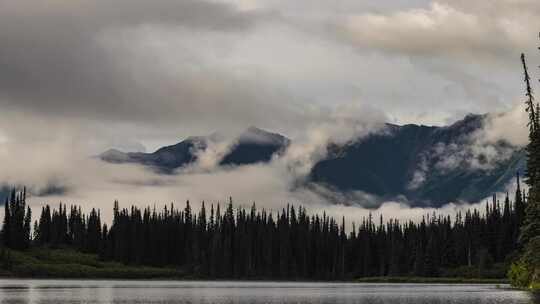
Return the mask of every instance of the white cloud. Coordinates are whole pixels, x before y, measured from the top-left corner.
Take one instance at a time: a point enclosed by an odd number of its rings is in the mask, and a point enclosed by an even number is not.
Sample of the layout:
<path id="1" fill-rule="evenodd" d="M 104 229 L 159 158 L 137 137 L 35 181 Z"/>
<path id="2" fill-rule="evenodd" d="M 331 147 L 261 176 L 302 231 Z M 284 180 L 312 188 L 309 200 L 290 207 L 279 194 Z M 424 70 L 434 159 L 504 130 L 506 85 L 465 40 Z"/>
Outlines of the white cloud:
<path id="1" fill-rule="evenodd" d="M 458 2 L 452 1 L 433 1 L 428 8 L 412 8 L 390 13 L 376 14 L 371 13 L 354 15 L 350 16 L 344 26 L 345 31 L 349 38 L 357 47 L 375 49 L 413 56 L 436 56 L 451 57 L 479 62 L 490 65 L 501 61 L 506 62 L 513 61 L 512 55 L 520 52 L 515 50 L 530 49 L 534 44 L 534 39 L 537 35 L 536 30 L 540 25 L 540 21 L 528 18 L 532 15 L 531 9 L 538 11 L 540 6 L 537 2 L 527 1 L 527 5 L 521 6 L 517 5 L 508 11 L 503 9 L 511 7 L 509 1 L 503 0 L 492 1 Z M 501 10 L 488 9 L 488 7 L 499 7 Z"/>
<path id="2" fill-rule="evenodd" d="M 413 190 L 417 189 L 424 184 L 424 183 L 427 179 L 428 172 L 429 168 L 428 163 L 426 159 L 426 155 L 423 155 L 417 169 L 414 172 L 412 178 L 409 182 L 407 186 L 408 189 Z"/>
<path id="3" fill-rule="evenodd" d="M 525 108 L 524 103 L 520 102 L 512 106 L 512 108 L 508 111 L 489 115 L 486 121 L 482 132 L 478 134 L 478 138 L 481 138 L 486 141 L 491 142 L 496 142 L 500 140 L 504 140 L 513 145 L 524 147 L 528 142 L 528 132 L 527 125 L 528 117 Z"/>

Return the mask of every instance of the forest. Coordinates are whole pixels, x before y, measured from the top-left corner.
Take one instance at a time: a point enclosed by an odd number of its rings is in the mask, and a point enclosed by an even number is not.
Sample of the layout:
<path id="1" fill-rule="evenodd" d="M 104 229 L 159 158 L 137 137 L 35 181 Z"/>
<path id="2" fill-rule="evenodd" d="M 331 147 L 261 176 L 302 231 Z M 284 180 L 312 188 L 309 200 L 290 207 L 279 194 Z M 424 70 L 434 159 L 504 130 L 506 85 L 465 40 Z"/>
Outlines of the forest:
<path id="1" fill-rule="evenodd" d="M 194 276 L 204 278 L 265 279 L 292 280 L 340 280 L 366 277 L 399 276 L 431 277 L 452 276 L 451 270 L 461 267 L 474 270 L 474 276 L 498 276 L 489 272 L 494 264 L 508 264 L 509 259 L 518 247 L 519 229 L 525 218 L 526 195 L 518 188 L 513 198 L 507 195 L 502 202 L 495 197 L 486 203 L 485 210 L 470 210 L 453 217 L 434 214 L 427 215 L 418 223 L 410 221 L 403 223 L 396 220 L 373 219 L 371 215 L 357 224 L 351 223 L 348 229 L 344 219 L 337 220 L 324 214 L 309 215 L 304 207 L 290 205 L 276 213 L 260 210 L 254 205 L 249 209 L 235 208 L 232 198 L 227 205 L 210 205 L 208 209 L 204 203 L 198 212 L 192 210 L 188 201 L 182 209 L 171 205 L 159 210 L 148 207 L 142 210 L 134 206 L 121 209 L 118 202 L 114 202 L 112 226 L 103 225 L 98 209 L 83 215 L 80 207 L 61 205 L 56 210 L 46 205 L 31 229 L 31 212 L 26 203 L 26 193 L 14 191 L 6 203 L 2 239 L 4 247 L 24 251 L 32 247 L 71 248 L 78 251 L 97 254 L 100 260 L 121 262 L 126 265 L 142 265 L 160 267 L 177 267 Z"/>

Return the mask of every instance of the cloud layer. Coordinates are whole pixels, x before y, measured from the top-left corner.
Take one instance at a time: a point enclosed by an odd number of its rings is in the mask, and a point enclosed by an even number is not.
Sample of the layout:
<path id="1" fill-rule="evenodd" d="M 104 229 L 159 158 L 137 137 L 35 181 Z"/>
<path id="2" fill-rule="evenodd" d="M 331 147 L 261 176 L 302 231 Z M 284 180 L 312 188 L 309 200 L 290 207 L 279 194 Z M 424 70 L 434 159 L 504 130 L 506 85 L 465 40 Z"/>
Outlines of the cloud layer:
<path id="1" fill-rule="evenodd" d="M 71 190 L 64 196 L 46 198 L 50 202 L 62 200 L 91 204 L 107 204 L 115 197 L 127 202 L 147 203 L 185 200 L 222 200 L 231 195 L 243 202 L 259 200 L 272 206 L 292 200 L 324 205 L 328 192 L 295 188 L 295 181 L 307 174 L 313 163 L 325 155 L 327 142 L 342 143 L 377 130 L 382 122 L 443 124 L 454 121 L 469 112 L 502 114 L 490 116 L 483 131 L 467 144 L 466 154 L 460 156 L 461 147 L 444 147 L 457 162 L 476 159 L 470 155 L 489 155 L 495 160 L 505 154 L 500 151 L 484 150 L 485 144 L 502 140 L 518 146 L 525 144 L 523 111 L 517 106 L 521 101 L 521 75 L 518 58 L 522 51 L 530 53 L 530 66 L 536 66 L 539 58 L 535 51 L 540 3 L 532 0 L 427 1 L 341 1 L 337 3 L 319 0 L 277 1 L 247 0 L 158 0 L 68 1 L 48 0 L 37 2 L 6 0 L 0 3 L 0 139 L 1 183 L 26 184 L 39 191 L 51 183 L 61 183 Z M 159 176 L 138 167 L 126 166 L 114 167 L 96 162 L 90 157 L 109 148 L 144 151 L 175 142 L 185 137 L 219 131 L 229 136 L 252 125 L 282 133 L 296 140 L 285 156 L 267 166 L 253 166 L 210 173 L 230 143 L 212 144 L 189 174 L 178 176 Z M 423 182 L 421 169 L 411 182 L 411 188 Z M 358 192 L 356 198 L 364 198 L 368 207 L 370 198 Z M 401 213 L 403 206 L 390 205 Z M 440 167 L 453 165 L 450 159 Z"/>

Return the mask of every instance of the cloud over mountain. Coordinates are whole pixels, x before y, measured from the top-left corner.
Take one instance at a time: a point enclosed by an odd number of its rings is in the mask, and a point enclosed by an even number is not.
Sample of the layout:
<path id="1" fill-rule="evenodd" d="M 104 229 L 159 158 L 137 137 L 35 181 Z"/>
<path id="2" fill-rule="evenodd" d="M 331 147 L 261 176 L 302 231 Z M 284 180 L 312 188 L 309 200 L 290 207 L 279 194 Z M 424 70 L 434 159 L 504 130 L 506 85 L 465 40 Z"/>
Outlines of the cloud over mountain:
<path id="1" fill-rule="evenodd" d="M 451 155 L 440 162 L 439 169 L 461 164 L 464 158 L 472 160 L 495 160 L 504 154 L 483 145 L 503 139 L 516 146 L 524 144 L 522 111 L 514 106 L 522 94 L 518 56 L 521 51 L 531 52 L 531 66 L 537 65 L 535 42 L 540 5 L 533 0 L 427 1 L 342 1 L 338 3 L 317 0 L 279 1 L 242 0 L 68 1 L 47 0 L 38 2 L 7 0 L 0 3 L 0 157 L 3 164 L 0 181 L 11 184 L 27 184 L 39 192 L 52 183 L 63 183 L 69 196 L 50 197 L 51 200 L 70 199 L 87 202 L 122 195 L 125 200 L 203 199 L 205 188 L 194 184 L 206 182 L 219 190 L 208 194 L 208 199 L 234 195 L 249 200 L 265 197 L 273 201 L 286 201 L 292 192 L 308 200 L 324 202 L 330 194 L 319 188 L 313 191 L 295 189 L 294 179 L 308 176 L 313 165 L 329 155 L 328 142 L 342 145 L 378 130 L 383 122 L 443 125 L 451 124 L 469 113 L 505 113 L 488 118 L 481 134 L 464 145 L 439 147 L 433 151 Z M 225 134 L 226 142 L 210 143 L 189 176 L 165 177 L 130 164 L 117 167 L 97 163 L 89 157 L 111 148 L 145 152 L 196 134 L 209 134 L 215 131 Z M 234 145 L 228 141 L 250 125 L 286 135 L 294 141 L 281 161 L 244 167 L 240 171 L 225 169 L 209 174 Z M 421 161 L 416 174 L 406 177 L 413 189 L 426 182 Z M 366 197 L 360 191 L 338 199 Z M 285 171 L 295 178 L 284 177 Z"/>

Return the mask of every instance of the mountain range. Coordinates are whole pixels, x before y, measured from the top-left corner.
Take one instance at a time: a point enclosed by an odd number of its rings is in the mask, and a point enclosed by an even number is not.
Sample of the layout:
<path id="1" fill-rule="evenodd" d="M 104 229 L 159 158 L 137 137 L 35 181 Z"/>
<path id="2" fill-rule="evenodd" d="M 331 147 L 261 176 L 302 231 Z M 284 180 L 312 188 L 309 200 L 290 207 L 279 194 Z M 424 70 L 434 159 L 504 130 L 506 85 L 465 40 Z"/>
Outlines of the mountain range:
<path id="1" fill-rule="evenodd" d="M 104 161 L 112 163 L 136 163 L 148 166 L 164 173 L 171 173 L 180 168 L 184 167 L 197 161 L 200 152 L 208 148 L 209 144 L 220 141 L 220 136 L 216 134 L 208 136 L 202 136 L 190 137 L 174 145 L 163 147 L 152 153 L 131 152 L 125 153 L 118 150 L 112 149 L 102 153 L 99 157 Z M 268 162 L 273 156 L 282 154 L 290 144 L 290 140 L 282 135 L 265 131 L 251 126 L 233 141 L 232 146 L 219 162 L 219 166 L 234 166 Z"/>
<path id="2" fill-rule="evenodd" d="M 469 115 L 452 125 L 441 127 L 409 124 L 403 125 L 386 124 L 379 132 L 339 145 L 329 143 L 327 156 L 316 163 L 305 181 L 306 185 L 319 185 L 342 194 L 359 193 L 370 194 L 385 200 L 391 199 L 406 200 L 411 206 L 440 206 L 450 202 L 476 202 L 504 189 L 515 176 L 516 172 L 523 172 L 525 165 L 525 154 L 522 148 L 513 146 L 503 141 L 495 143 L 477 143 L 474 135 L 482 128 L 486 115 Z M 98 156 L 104 161 L 112 163 L 136 163 L 151 167 L 163 173 L 172 173 L 197 161 L 199 153 L 207 148 L 209 142 L 216 141 L 216 134 L 205 137 L 190 137 L 174 145 L 163 147 L 152 153 L 126 153 L 116 150 L 110 150 Z M 251 127 L 241 134 L 219 162 L 219 166 L 237 166 L 268 162 L 274 157 L 280 157 L 291 143 L 289 139 L 282 135 Z"/>
<path id="3" fill-rule="evenodd" d="M 522 148 L 512 146 L 505 142 L 489 143 L 478 143 L 475 136 L 482 127 L 486 116 L 480 115 L 470 115 L 450 126 L 440 127 L 413 125 L 396 126 L 388 124 L 385 132 L 376 133 L 360 140 L 351 142 L 343 146 L 336 146 L 328 156 L 313 167 L 310 177 L 311 181 L 328 185 L 344 192 L 360 190 L 387 199 L 404 198 L 413 206 L 440 206 L 450 202 L 476 202 L 490 196 L 496 192 L 504 191 L 506 186 L 512 181 L 516 173 L 524 171 L 526 158 Z"/>

